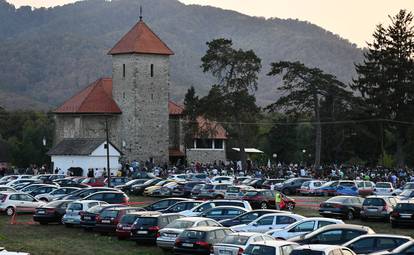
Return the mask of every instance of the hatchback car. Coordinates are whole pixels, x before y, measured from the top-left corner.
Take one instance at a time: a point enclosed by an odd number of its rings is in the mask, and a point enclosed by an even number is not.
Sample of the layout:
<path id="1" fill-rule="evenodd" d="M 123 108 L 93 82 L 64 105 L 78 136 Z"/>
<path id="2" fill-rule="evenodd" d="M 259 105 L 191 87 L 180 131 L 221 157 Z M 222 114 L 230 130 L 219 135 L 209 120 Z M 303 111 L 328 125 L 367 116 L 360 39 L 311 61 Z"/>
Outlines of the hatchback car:
<path id="1" fill-rule="evenodd" d="M 228 186 L 224 196 L 225 199 L 241 199 L 244 195 L 245 192 L 249 190 L 253 190 L 254 188 L 250 186 L 240 185 L 236 186 Z"/>
<path id="2" fill-rule="evenodd" d="M 352 250 L 357 254 L 367 254 L 387 250 L 391 250 L 396 248 L 405 243 L 413 240 L 411 237 L 398 235 L 376 234 L 371 234 L 367 235 L 363 235 L 355 238 L 342 245 Z"/>
<path id="3" fill-rule="evenodd" d="M 222 227 L 195 227 L 184 230 L 177 238 L 175 242 L 173 250 L 175 255 L 190 255 L 194 254 L 201 255 L 210 255 L 214 245 L 222 241 L 225 237 L 234 232 L 228 228 Z"/>
<path id="4" fill-rule="evenodd" d="M 129 200 L 129 198 L 124 192 L 118 191 L 119 192 L 111 191 L 103 191 L 101 192 L 97 192 L 90 195 L 82 199 L 83 200 L 94 200 L 103 201 L 110 204 L 128 204 Z"/>
<path id="5" fill-rule="evenodd" d="M 138 217 L 149 213 L 146 211 L 137 211 L 135 212 L 129 213 L 121 217 L 120 221 L 119 222 L 116 227 L 116 235 L 118 239 L 118 240 L 122 240 L 129 239 L 131 235 L 131 232 L 132 226 Z"/>
<path id="6" fill-rule="evenodd" d="M 377 182 L 375 185 L 374 190 L 374 194 L 377 195 L 382 195 L 393 196 L 397 195 L 393 186 L 391 182 Z"/>
<path id="7" fill-rule="evenodd" d="M 287 195 L 296 194 L 304 182 L 312 180 L 309 178 L 290 178 L 282 183 L 281 185 L 276 186 L 276 189 Z"/>
<path id="8" fill-rule="evenodd" d="M 305 217 L 297 214 L 287 213 L 277 213 L 275 214 L 268 214 L 264 215 L 253 221 L 251 223 L 238 225 L 231 227 L 232 230 L 240 232 L 253 232 L 264 233 L 273 229 L 279 229 L 287 226 L 297 221 L 304 219 Z"/>
<path id="9" fill-rule="evenodd" d="M 269 209 L 259 209 L 257 210 L 253 210 L 240 215 L 234 218 L 220 221 L 221 224 L 226 227 L 231 227 L 237 225 L 243 224 L 247 224 L 266 214 L 277 213 L 286 213 L 285 211 L 281 211 Z"/>
<path id="10" fill-rule="evenodd" d="M 414 241 L 409 241 L 396 248 L 392 250 L 384 251 L 373 253 L 370 255 L 413 255 L 414 253 Z"/>
<path id="11" fill-rule="evenodd" d="M 293 249 L 294 249 L 300 246 L 299 245 L 295 243 L 287 241 L 279 241 L 272 240 L 270 241 L 262 241 L 253 243 L 248 246 L 243 254 L 244 255 L 283 255 L 287 254 L 290 255 Z"/>
<path id="12" fill-rule="evenodd" d="M 69 204 L 66 210 L 65 214 L 62 219 L 62 223 L 67 227 L 71 227 L 75 225 L 80 225 L 80 218 L 81 212 L 85 211 L 92 207 L 103 204 L 107 204 L 106 202 L 100 201 L 87 200 L 84 200 L 80 201 L 76 201 Z"/>
<path id="13" fill-rule="evenodd" d="M 214 220 L 200 217 L 183 217 L 185 218 L 180 218 L 172 222 L 159 231 L 160 235 L 157 239 L 157 246 L 163 249 L 173 249 L 175 241 L 178 235 L 182 233 L 186 229 L 195 227 L 206 226 L 217 227 L 221 227 L 221 224 Z"/>
<path id="14" fill-rule="evenodd" d="M 100 215 L 103 211 L 115 208 L 123 207 L 127 207 L 127 205 L 117 204 L 114 205 L 110 204 L 101 204 L 90 208 L 85 211 L 80 212 L 80 226 L 85 230 L 93 230 L 95 227 L 96 223 L 100 216 Z"/>
<path id="15" fill-rule="evenodd" d="M 248 212 L 248 210 L 240 207 L 232 206 L 219 206 L 207 210 L 199 214 L 198 216 L 213 219 L 217 221 L 235 218 L 236 217 L 244 213 Z"/>
<path id="16" fill-rule="evenodd" d="M 8 216 L 12 216 L 16 211 L 17 210 L 21 208 L 25 208 L 25 210 L 30 209 L 35 210 L 35 208 L 39 207 L 44 204 L 46 203 L 42 201 L 40 201 L 29 195 L 25 193 L 19 192 L 3 192 L 1 193 L 0 194 L 0 210 L 1 212 L 5 212 Z"/>
<path id="17" fill-rule="evenodd" d="M 130 239 L 136 241 L 138 245 L 141 242 L 150 243 L 155 244 L 157 239 L 160 235 L 159 230 L 163 228 L 175 220 L 181 218 L 182 216 L 178 214 L 162 214 L 159 212 L 150 212 L 152 213 L 142 215 L 138 217 L 134 223 L 131 228 L 131 235 Z"/>
<path id="18" fill-rule="evenodd" d="M 58 189 L 58 187 L 54 185 L 44 185 L 46 186 L 39 187 L 27 193 L 30 195 L 34 197 L 41 194 L 46 194 L 51 192 L 57 189 Z"/>
<path id="19" fill-rule="evenodd" d="M 364 199 L 364 201 L 362 205 L 362 209 L 360 213 L 360 216 L 361 220 L 374 219 L 384 219 L 389 222 L 390 215 L 396 205 L 398 201 L 394 197 L 390 196 L 368 196 L 368 197 Z"/>
<path id="20" fill-rule="evenodd" d="M 351 220 L 355 218 L 360 216 L 360 212 L 362 209 L 363 198 L 351 196 L 337 196 L 331 198 L 324 202 L 320 203 L 319 213 L 321 216 L 328 217 L 339 217 Z"/>
<path id="21" fill-rule="evenodd" d="M 349 224 L 336 224 L 332 225 L 329 225 L 318 229 L 305 235 L 294 237 L 287 240 L 303 245 L 308 244 L 320 244 L 337 245 L 341 245 L 361 235 L 372 234 L 376 234 L 371 228 L 364 226 Z"/>
<path id="22" fill-rule="evenodd" d="M 275 237 L 273 238 L 284 240 L 309 233 L 318 229 L 325 226 L 335 224 L 344 224 L 344 221 L 340 220 L 325 218 L 312 217 L 310 218 L 306 218 L 299 221 L 293 223 L 284 228 L 278 229 L 274 229 L 265 233 L 272 236 Z"/>
<path id="23" fill-rule="evenodd" d="M 298 247 L 291 251 L 290 255 L 340 255 L 338 254 L 345 255 L 356 255 L 353 251 L 348 248 L 342 246 L 332 245 L 318 245 L 312 244 L 314 245 L 306 245 Z"/>
<path id="24" fill-rule="evenodd" d="M 112 208 L 104 210 L 100 213 L 96 220 L 96 224 L 95 225 L 94 230 L 101 233 L 112 233 L 116 231 L 117 226 L 121 219 L 125 214 L 133 213 L 134 212 L 141 211 L 144 209 L 133 207 L 118 207 L 116 208 Z"/>
<path id="25" fill-rule="evenodd" d="M 86 178 L 80 183 L 87 185 L 91 187 L 104 187 L 105 185 L 104 178 Z"/>
<path id="26" fill-rule="evenodd" d="M 129 189 L 131 194 L 138 195 L 142 195 L 144 191 L 147 187 L 150 187 L 162 181 L 162 180 L 158 178 L 154 178 L 152 179 L 147 179 L 147 181 L 143 183 L 139 184 L 135 184 L 130 187 Z"/>
<path id="27" fill-rule="evenodd" d="M 123 184 L 121 184 L 114 187 L 128 194 L 129 193 L 131 193 L 131 190 L 134 185 L 137 185 L 142 184 L 148 181 L 148 179 L 134 179 L 136 180 L 131 180 Z"/>
<path id="28" fill-rule="evenodd" d="M 62 219 L 65 213 L 69 203 L 74 202 L 70 200 L 58 200 L 60 201 L 55 201 L 45 204 L 40 207 L 36 208 L 35 214 L 33 216 L 33 220 L 40 223 L 41 225 L 45 225 L 51 223 L 62 223 Z"/>
<path id="29" fill-rule="evenodd" d="M 411 201 L 402 201 L 398 203 L 397 204 L 391 214 L 390 217 L 391 224 L 393 228 L 401 226 L 407 226 L 405 225 L 412 226 L 414 223 L 414 200 L 409 200 Z"/>
<path id="30" fill-rule="evenodd" d="M 94 193 L 104 191 L 119 191 L 113 188 L 101 187 L 90 187 L 92 188 L 87 188 L 78 190 L 71 193 L 66 196 L 60 197 L 61 198 L 56 198 L 54 199 L 71 200 L 75 200 L 82 199 Z"/>
<path id="31" fill-rule="evenodd" d="M 274 238 L 270 236 L 265 234 L 255 233 L 243 232 L 238 233 L 233 233 L 226 235 L 224 239 L 219 243 L 215 244 L 213 247 L 214 255 L 239 255 L 243 253 L 250 244 L 260 242 L 265 242 L 274 241 Z"/>

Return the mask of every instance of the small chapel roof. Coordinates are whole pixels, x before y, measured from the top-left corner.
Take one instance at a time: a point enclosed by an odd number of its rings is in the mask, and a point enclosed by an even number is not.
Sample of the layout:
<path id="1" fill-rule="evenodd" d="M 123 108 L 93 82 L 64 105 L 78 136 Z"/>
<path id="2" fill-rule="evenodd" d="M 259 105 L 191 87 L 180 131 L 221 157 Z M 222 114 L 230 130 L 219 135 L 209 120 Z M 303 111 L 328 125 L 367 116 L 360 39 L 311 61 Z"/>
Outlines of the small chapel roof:
<path id="1" fill-rule="evenodd" d="M 102 138 L 66 138 L 59 143 L 47 152 L 47 155 L 51 156 L 54 155 L 73 155 L 84 156 L 91 155 L 97 148 L 103 144 L 106 140 Z M 118 149 L 110 142 L 111 146 L 121 153 L 122 152 Z"/>
<path id="2" fill-rule="evenodd" d="M 118 106 L 112 97 L 112 78 L 100 78 L 91 84 L 86 88 L 65 102 L 53 112 L 60 114 L 67 113 L 75 113 L 82 114 L 86 113 L 99 114 L 105 113 L 114 114 L 118 114 L 122 113 L 121 109 Z"/>
<path id="3" fill-rule="evenodd" d="M 124 35 L 108 53 L 109 55 L 126 54 L 136 53 L 143 54 L 171 55 L 175 54 L 141 19 L 131 30 Z"/>

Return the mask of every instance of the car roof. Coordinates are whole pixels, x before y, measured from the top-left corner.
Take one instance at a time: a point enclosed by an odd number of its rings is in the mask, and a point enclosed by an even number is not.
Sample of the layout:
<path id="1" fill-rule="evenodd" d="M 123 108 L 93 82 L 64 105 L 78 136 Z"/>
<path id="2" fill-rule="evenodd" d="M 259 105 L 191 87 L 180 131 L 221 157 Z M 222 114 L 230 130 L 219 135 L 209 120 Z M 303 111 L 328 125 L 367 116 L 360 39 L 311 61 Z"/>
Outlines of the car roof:
<path id="1" fill-rule="evenodd" d="M 305 245 L 295 248 L 295 250 L 305 250 L 309 249 L 310 250 L 321 251 L 334 250 L 332 249 L 344 248 L 343 246 L 335 245 L 330 245 L 316 244 L 312 244 L 310 245 Z"/>
<path id="2" fill-rule="evenodd" d="M 395 196 L 389 195 L 371 195 L 369 196 L 368 196 L 364 199 L 373 198 L 390 198 Z"/>
<path id="3" fill-rule="evenodd" d="M 231 235 L 244 236 L 249 237 L 259 235 L 267 235 L 263 233 L 253 232 L 235 232 L 230 234 Z"/>
<path id="4" fill-rule="evenodd" d="M 188 221 L 195 222 L 207 220 L 213 220 L 208 218 L 202 217 L 184 217 L 182 218 L 176 219 L 179 220 Z"/>
<path id="5" fill-rule="evenodd" d="M 365 234 L 367 235 L 362 235 L 358 236 L 352 240 L 362 239 L 360 238 L 377 237 L 382 237 L 399 238 L 403 238 L 413 240 L 413 238 L 409 236 L 400 235 L 390 234 Z"/>
<path id="6" fill-rule="evenodd" d="M 281 240 L 265 240 L 267 241 L 262 241 L 251 243 L 254 245 L 263 245 L 267 246 L 278 247 L 290 244 L 297 244 L 297 243 L 289 241 Z M 259 234 L 261 233 L 257 233 L 255 234 Z"/>
<path id="7" fill-rule="evenodd" d="M 194 227 L 186 229 L 188 231 L 198 231 L 207 232 L 220 229 L 229 229 L 225 227 L 211 226 L 200 226 L 198 227 Z"/>
<path id="8" fill-rule="evenodd" d="M 246 202 L 248 203 L 247 201 L 239 200 L 234 200 L 226 199 L 228 200 L 224 199 L 217 199 L 213 200 L 209 200 L 205 202 L 240 202 L 238 203 L 242 202 L 242 203 Z"/>
<path id="9" fill-rule="evenodd" d="M 306 217 L 308 218 L 304 218 L 303 221 L 310 220 L 328 221 L 333 222 L 344 222 L 341 220 L 332 218 L 318 217 Z"/>
<path id="10" fill-rule="evenodd" d="M 207 210 L 222 209 L 239 209 L 247 212 L 248 210 L 246 208 L 235 206 L 218 206 L 214 207 Z"/>
<path id="11" fill-rule="evenodd" d="M 351 224 L 334 224 L 332 225 L 328 225 L 320 228 L 314 231 L 307 234 L 307 236 L 322 232 L 322 231 L 334 229 L 343 229 L 360 230 L 367 231 L 373 233 L 375 233 L 372 229 L 366 226 Z"/>
<path id="12" fill-rule="evenodd" d="M 79 203 L 84 204 L 92 202 L 105 203 L 104 201 L 92 200 L 75 200 L 77 201 L 73 201 L 73 203 Z"/>

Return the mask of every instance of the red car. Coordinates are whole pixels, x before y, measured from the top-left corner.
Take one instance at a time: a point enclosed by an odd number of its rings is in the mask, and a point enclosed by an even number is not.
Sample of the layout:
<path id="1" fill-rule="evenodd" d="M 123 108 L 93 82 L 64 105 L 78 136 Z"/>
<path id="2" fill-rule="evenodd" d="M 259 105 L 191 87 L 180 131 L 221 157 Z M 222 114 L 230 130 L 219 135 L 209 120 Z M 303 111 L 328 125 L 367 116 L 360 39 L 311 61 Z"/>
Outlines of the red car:
<path id="1" fill-rule="evenodd" d="M 246 192 L 242 198 L 242 200 L 247 201 L 249 202 L 253 210 L 254 209 L 274 209 L 276 208 L 275 201 L 275 193 L 270 190 L 261 189 L 259 190 L 250 190 L 246 191 Z M 280 205 L 280 209 L 293 210 L 295 206 L 295 200 L 281 193 L 282 201 Z"/>
<path id="2" fill-rule="evenodd" d="M 80 183 L 85 184 L 92 187 L 102 187 L 106 186 L 105 179 L 103 178 L 87 178 L 85 179 Z"/>

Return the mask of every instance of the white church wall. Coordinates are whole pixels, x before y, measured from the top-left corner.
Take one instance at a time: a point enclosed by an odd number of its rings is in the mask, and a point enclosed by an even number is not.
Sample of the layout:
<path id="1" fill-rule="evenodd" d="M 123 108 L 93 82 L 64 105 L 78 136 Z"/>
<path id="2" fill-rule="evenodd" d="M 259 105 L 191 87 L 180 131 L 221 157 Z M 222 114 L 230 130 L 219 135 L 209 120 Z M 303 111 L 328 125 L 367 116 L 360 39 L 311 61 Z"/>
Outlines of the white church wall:
<path id="1" fill-rule="evenodd" d="M 79 167 L 83 169 L 83 175 L 86 176 L 88 168 L 97 168 L 101 170 L 107 167 L 107 161 L 106 156 L 74 156 L 67 155 L 63 156 L 51 156 L 51 160 L 53 163 L 54 168 L 60 168 L 66 174 L 68 169 L 72 167 Z M 110 162 L 111 174 L 116 175 L 117 170 L 121 168 L 121 166 L 119 163 L 119 156 L 110 156 Z"/>

